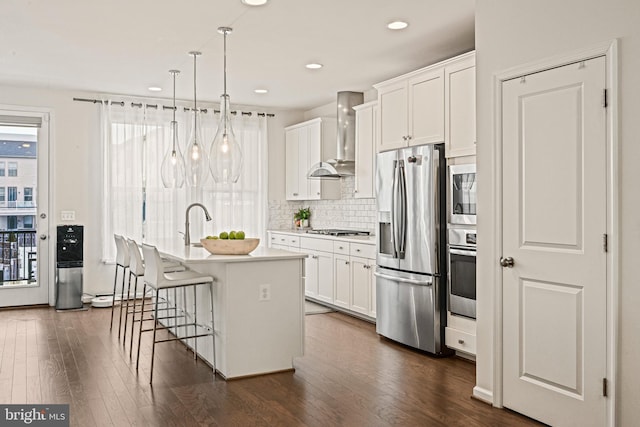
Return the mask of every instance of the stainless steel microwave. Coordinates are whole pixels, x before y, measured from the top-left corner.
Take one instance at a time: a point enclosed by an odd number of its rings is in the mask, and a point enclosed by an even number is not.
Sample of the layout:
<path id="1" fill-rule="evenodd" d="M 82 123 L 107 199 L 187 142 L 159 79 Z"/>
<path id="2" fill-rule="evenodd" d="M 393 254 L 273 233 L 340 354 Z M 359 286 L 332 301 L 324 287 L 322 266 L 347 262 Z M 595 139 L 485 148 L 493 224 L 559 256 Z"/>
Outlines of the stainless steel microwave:
<path id="1" fill-rule="evenodd" d="M 449 166 L 449 186 L 448 190 L 449 206 L 449 223 L 454 224 L 476 224 L 477 191 L 476 168 L 476 164 L 465 164 L 461 165 L 453 165 Z"/>

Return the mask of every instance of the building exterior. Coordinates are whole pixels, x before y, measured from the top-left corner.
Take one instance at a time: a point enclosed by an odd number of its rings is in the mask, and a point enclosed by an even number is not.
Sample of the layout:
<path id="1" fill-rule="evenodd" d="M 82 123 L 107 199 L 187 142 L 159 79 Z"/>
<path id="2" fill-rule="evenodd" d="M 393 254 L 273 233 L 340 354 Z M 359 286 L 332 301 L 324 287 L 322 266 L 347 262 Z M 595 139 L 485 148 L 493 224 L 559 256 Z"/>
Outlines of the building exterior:
<path id="1" fill-rule="evenodd" d="M 35 131 L 25 133 L 11 132 L 11 128 L 0 128 L 0 268 L 2 272 L 0 276 L 0 282 L 22 280 L 35 280 L 36 256 L 35 227 L 36 223 L 37 159 L 37 136 Z"/>

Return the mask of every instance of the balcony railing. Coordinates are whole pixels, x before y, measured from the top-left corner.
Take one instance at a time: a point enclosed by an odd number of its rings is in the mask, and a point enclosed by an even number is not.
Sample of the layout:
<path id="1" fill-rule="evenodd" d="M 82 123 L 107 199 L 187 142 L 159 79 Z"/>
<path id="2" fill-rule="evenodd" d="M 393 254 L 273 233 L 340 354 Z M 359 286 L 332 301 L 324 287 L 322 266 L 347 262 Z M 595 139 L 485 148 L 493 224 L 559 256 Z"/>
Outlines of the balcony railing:
<path id="1" fill-rule="evenodd" d="M 37 243 L 36 230 L 30 229 L 26 230 L 0 231 L 0 286 L 9 282 L 24 282 L 31 283 L 36 281 L 37 277 Z"/>
<path id="2" fill-rule="evenodd" d="M 12 208 L 16 209 L 27 208 L 33 208 L 37 207 L 36 202 L 32 201 L 0 201 L 0 208 Z"/>

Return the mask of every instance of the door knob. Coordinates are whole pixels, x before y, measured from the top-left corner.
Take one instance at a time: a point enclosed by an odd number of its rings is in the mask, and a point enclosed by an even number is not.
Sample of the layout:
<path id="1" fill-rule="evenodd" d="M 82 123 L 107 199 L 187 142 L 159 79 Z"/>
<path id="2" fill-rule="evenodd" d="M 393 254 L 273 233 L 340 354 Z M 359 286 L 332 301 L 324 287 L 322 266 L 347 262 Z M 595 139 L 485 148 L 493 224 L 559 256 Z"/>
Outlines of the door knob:
<path id="1" fill-rule="evenodd" d="M 47 239 L 47 235 L 46 234 L 42 234 L 39 236 L 41 240 L 45 240 Z"/>
<path id="2" fill-rule="evenodd" d="M 511 257 L 501 257 L 500 260 L 500 264 L 502 267 L 506 267 L 511 268 L 514 266 L 514 259 Z"/>

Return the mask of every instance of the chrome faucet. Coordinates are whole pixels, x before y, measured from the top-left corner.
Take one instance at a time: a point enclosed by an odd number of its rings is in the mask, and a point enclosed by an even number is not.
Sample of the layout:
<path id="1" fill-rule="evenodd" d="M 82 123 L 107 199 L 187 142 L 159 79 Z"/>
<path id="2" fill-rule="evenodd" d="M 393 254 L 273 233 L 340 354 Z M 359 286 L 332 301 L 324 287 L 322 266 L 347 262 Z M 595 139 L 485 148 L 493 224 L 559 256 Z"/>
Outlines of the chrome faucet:
<path id="1" fill-rule="evenodd" d="M 185 239 L 185 246 L 190 246 L 190 232 L 189 213 L 191 209 L 196 206 L 202 208 L 205 214 L 206 221 L 211 221 L 212 219 L 207 209 L 203 204 L 199 203 L 192 203 L 187 207 L 186 211 L 184 241 Z"/>

